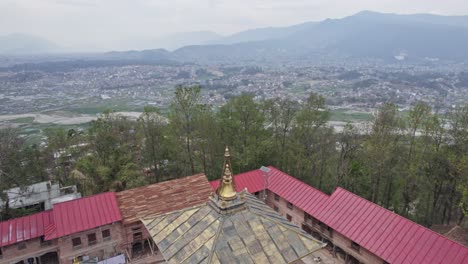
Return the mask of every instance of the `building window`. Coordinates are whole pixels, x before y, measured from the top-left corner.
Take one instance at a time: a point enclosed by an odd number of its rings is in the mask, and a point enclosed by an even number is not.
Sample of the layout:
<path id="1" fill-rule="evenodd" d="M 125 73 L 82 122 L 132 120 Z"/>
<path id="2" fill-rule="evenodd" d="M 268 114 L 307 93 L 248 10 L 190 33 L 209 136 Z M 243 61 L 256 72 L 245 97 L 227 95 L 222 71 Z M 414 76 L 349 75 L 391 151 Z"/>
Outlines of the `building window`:
<path id="1" fill-rule="evenodd" d="M 1 247 L 0 249 L 0 259 L 1 259 L 3 254 L 2 249 Z"/>
<path id="2" fill-rule="evenodd" d="M 311 216 L 312 220 L 312 224 L 314 225 L 318 225 L 319 223 L 320 222 L 316 219 L 312 217 Z"/>
<path id="3" fill-rule="evenodd" d="M 286 214 L 286 217 L 289 222 L 293 221 L 292 220 L 292 216 L 288 214 Z"/>
<path id="4" fill-rule="evenodd" d="M 143 239 L 142 238 L 142 232 L 138 232 L 133 234 L 133 239 L 134 241 L 139 240 Z"/>
<path id="5" fill-rule="evenodd" d="M 274 206 L 274 211 L 279 212 L 279 208 L 276 206 Z"/>
<path id="6" fill-rule="evenodd" d="M 77 247 L 81 246 L 81 238 L 79 237 L 74 237 L 76 238 L 72 238 L 72 245 L 74 248 Z"/>
<path id="7" fill-rule="evenodd" d="M 277 201 L 281 200 L 280 199 L 280 196 L 276 194 L 274 196 L 274 200 Z"/>
<path id="8" fill-rule="evenodd" d="M 47 246 L 51 245 L 51 241 L 46 241 L 44 237 L 45 236 L 41 236 L 40 238 L 40 242 L 41 246 Z"/>
<path id="9" fill-rule="evenodd" d="M 333 235 L 333 229 L 329 226 L 327 226 L 327 229 L 330 239 Z"/>
<path id="10" fill-rule="evenodd" d="M 360 245 L 356 243 L 353 241 L 352 240 L 351 247 L 358 252 L 360 252 Z"/>
<path id="11" fill-rule="evenodd" d="M 317 220 L 309 214 L 305 212 L 304 213 L 304 221 L 306 222 L 310 221 L 312 225 L 313 225 L 317 224 Z"/>
<path id="12" fill-rule="evenodd" d="M 289 209 L 293 209 L 293 204 L 289 202 L 287 202 L 287 206 Z"/>
<path id="13" fill-rule="evenodd" d="M 103 230 L 102 233 L 103 240 L 106 241 L 111 239 L 111 234 L 109 229 L 105 230 Z"/>
<path id="14" fill-rule="evenodd" d="M 21 242 L 23 243 L 19 243 L 17 247 L 19 251 L 20 250 L 26 249 L 26 247 L 27 247 L 25 242 Z"/>
<path id="15" fill-rule="evenodd" d="M 89 234 L 87 235 L 88 241 L 88 246 L 91 246 L 96 244 L 97 242 L 96 234 L 94 233 Z"/>

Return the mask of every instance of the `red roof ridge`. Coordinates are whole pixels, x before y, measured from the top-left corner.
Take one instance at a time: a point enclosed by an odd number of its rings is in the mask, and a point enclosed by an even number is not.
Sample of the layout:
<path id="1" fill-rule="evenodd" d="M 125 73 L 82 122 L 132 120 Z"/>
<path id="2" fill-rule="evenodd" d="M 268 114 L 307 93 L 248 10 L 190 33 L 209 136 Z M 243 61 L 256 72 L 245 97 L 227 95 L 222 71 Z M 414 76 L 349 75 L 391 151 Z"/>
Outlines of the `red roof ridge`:
<path id="1" fill-rule="evenodd" d="M 462 244 L 457 241 L 451 239 L 424 226 L 407 218 L 400 215 L 388 209 L 370 201 L 369 200 L 354 193 L 343 188 L 338 186 L 332 194 L 331 196 L 332 196 L 339 190 L 346 192 L 358 198 L 363 200 L 367 203 L 371 204 L 371 205 L 387 211 L 393 214 L 398 218 L 401 220 L 409 222 L 412 224 L 417 225 L 421 228 L 422 228 L 433 233 L 434 234 L 438 235 L 438 236 L 451 241 L 460 245 L 468 249 L 465 245 Z"/>
<path id="2" fill-rule="evenodd" d="M 22 219 L 29 218 L 34 216 L 38 216 L 47 213 L 52 213 L 50 212 L 54 209 L 50 209 L 42 211 L 27 215 L 19 217 L 11 218 L 6 220 L 0 221 L 0 224 L 6 223 L 12 221 L 10 222 L 17 221 Z"/>
<path id="3" fill-rule="evenodd" d="M 45 235 L 45 231 L 46 227 L 54 222 L 52 209 L 44 211 L 29 215 L 10 219 L 0 222 L 0 247 L 1 247 L 36 238 Z M 34 225 L 30 225 L 31 222 L 37 223 Z"/>
<path id="4" fill-rule="evenodd" d="M 46 241 L 47 240 L 95 228 L 95 227 L 102 226 L 112 223 L 122 221 L 122 216 L 117 201 L 115 192 L 105 192 L 94 195 L 84 197 L 77 199 L 55 204 L 53 208 L 53 216 L 55 227 L 48 227 L 45 235 Z"/>
<path id="5" fill-rule="evenodd" d="M 115 193 L 117 192 L 111 191 L 106 191 L 108 192 L 104 192 L 91 195 L 82 197 L 76 199 L 60 202 L 54 204 L 54 205 L 58 205 L 58 204 L 62 205 L 62 204 L 75 202 L 79 200 L 82 200 L 94 198 L 94 197 L 108 194 L 113 193 L 115 197 Z M 49 209 L 52 210 L 54 209 Z"/>
<path id="6" fill-rule="evenodd" d="M 306 185 L 306 186 L 311 188 L 329 197 L 331 197 L 332 196 L 312 186 L 307 183 L 300 180 L 272 166 L 267 166 L 270 168 L 275 170 L 283 175 L 288 177 L 292 179 L 292 180 L 300 183 L 301 184 Z M 257 170 L 259 170 L 258 168 Z"/>
<path id="7" fill-rule="evenodd" d="M 331 194 L 327 194 L 304 182 L 272 166 L 268 166 L 270 170 L 270 180 L 267 189 L 279 195 L 299 208 L 342 234 L 349 239 L 361 244 L 362 247 L 386 261 L 398 263 L 421 262 L 438 262 L 443 258 L 456 263 L 462 263 L 468 256 L 467 247 L 460 243 L 431 230 L 415 222 L 341 187 L 337 187 Z M 265 189 L 264 180 L 260 175 L 264 173 L 258 169 L 235 175 L 236 183 L 240 187 L 247 187 L 251 193 Z M 210 182 L 213 189 L 218 186 L 219 179 Z M 381 224 L 388 224 L 386 228 L 380 228 Z"/>

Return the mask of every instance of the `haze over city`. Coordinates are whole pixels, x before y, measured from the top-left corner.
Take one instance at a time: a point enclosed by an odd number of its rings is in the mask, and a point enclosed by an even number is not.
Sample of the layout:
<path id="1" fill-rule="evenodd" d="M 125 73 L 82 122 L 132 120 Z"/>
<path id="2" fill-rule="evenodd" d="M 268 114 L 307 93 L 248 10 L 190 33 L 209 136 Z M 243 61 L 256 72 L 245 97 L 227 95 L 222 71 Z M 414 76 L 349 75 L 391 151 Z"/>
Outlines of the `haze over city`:
<path id="1" fill-rule="evenodd" d="M 275 264 L 290 263 L 321 264 L 468 264 L 468 1 L 443 0 L 269 0 L 0 0 L 0 264 L 65 264 L 244 263 Z"/>
<path id="2" fill-rule="evenodd" d="M 312 21 L 321 21 L 328 18 L 342 18 L 366 10 L 388 13 L 410 14 L 419 13 L 426 13 L 444 15 L 468 15 L 468 1 L 459 0 L 437 1 L 439 0 L 396 1 L 386 0 L 382 1 L 364 0 L 351 1 L 341 0 L 328 1 L 280 0 L 264 1 L 260 0 L 222 1 L 204 0 L 198 1 L 182 0 L 178 1 L 138 0 L 133 1 L 125 0 L 1 0 L 0 5 L 0 35 L 16 33 L 28 34 L 44 38 L 70 51 L 97 51 L 151 48 L 151 43 L 159 38 L 176 33 L 207 31 L 226 36 L 241 31 L 254 28 L 287 26 Z M 156 43 L 153 48 L 159 48 Z"/>

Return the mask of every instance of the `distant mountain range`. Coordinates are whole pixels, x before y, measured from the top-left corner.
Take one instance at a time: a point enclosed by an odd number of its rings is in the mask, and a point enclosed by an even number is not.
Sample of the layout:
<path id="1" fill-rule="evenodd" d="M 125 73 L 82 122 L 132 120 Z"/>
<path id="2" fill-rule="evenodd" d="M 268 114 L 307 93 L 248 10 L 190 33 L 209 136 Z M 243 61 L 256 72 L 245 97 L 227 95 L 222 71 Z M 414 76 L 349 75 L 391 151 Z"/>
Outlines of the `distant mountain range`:
<path id="1" fill-rule="evenodd" d="M 444 16 L 425 14 L 404 15 L 379 13 L 368 11 L 364 11 L 341 19 L 329 19 L 319 22 L 308 22 L 286 27 L 274 27 L 253 29 L 241 32 L 228 36 L 222 36 L 210 31 L 179 33 L 148 41 L 144 46 L 155 47 L 144 51 L 137 51 L 105 53 L 102 57 L 114 59 L 119 58 L 126 59 L 194 61 L 258 61 L 324 58 L 332 57 L 343 58 L 375 58 L 389 61 L 436 60 L 468 60 L 468 16 Z M 0 53 L 29 51 L 31 53 L 41 51 L 48 52 L 58 46 L 40 38 L 16 37 L 11 36 L 0 38 Z M 173 49 L 178 48 L 171 52 L 159 48 Z"/>
<path id="2" fill-rule="evenodd" d="M 160 49 L 173 50 L 189 45 L 200 45 L 213 42 L 217 40 L 222 38 L 222 36 L 214 32 L 210 31 L 198 31 L 194 32 L 187 32 L 175 33 L 155 38 L 149 38 L 147 37 L 131 39 L 127 40 L 125 44 L 127 46 L 134 47 L 131 49 Z"/>
<path id="3" fill-rule="evenodd" d="M 318 24 L 317 22 L 307 22 L 305 23 L 299 24 L 287 27 L 272 27 L 253 29 L 244 31 L 228 36 L 219 38 L 203 44 L 233 44 L 247 42 L 259 41 L 277 39 L 285 38 L 299 31 L 309 29 L 314 26 Z"/>
<path id="4" fill-rule="evenodd" d="M 204 61 L 224 59 L 229 60 L 260 60 L 284 58 L 313 58 L 319 56 L 336 56 L 361 58 L 365 57 L 389 60 L 439 59 L 446 60 L 468 59 L 468 16 L 442 16 L 425 14 L 407 15 L 385 14 L 375 12 L 366 11 L 340 19 L 328 19 L 318 23 L 308 23 L 285 28 L 272 30 L 274 37 L 266 38 L 267 34 L 261 35 L 263 39 L 258 41 L 250 39 L 235 44 L 221 45 L 186 46 L 173 52 L 175 55 L 183 59 Z M 255 30 L 235 34 L 244 36 Z"/>
<path id="5" fill-rule="evenodd" d="M 0 54 L 26 54 L 49 53 L 55 53 L 63 51 L 58 45 L 54 43 L 43 38 L 25 34 L 20 34 L 16 33 L 3 36 L 0 36 Z"/>

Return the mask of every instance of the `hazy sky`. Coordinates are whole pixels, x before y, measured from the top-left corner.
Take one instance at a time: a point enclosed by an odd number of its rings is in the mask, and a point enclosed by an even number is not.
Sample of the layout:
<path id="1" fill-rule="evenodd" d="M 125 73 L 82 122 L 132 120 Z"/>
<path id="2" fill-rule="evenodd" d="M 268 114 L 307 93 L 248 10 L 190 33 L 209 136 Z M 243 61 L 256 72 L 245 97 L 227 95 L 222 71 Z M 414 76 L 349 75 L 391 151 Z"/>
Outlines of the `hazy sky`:
<path id="1" fill-rule="evenodd" d="M 130 38 L 151 38 L 175 32 L 182 32 L 208 30 L 223 34 L 229 34 L 250 28 L 270 26 L 283 26 L 308 21 L 316 21 L 328 18 L 339 18 L 365 10 L 400 13 L 431 13 L 449 15 L 468 15 L 468 0 L 462 0 L 273 0 L 84 0 L 0 0 L 0 35 L 12 33 L 27 33 L 43 37 L 64 46 L 86 48 L 118 48 Z"/>

